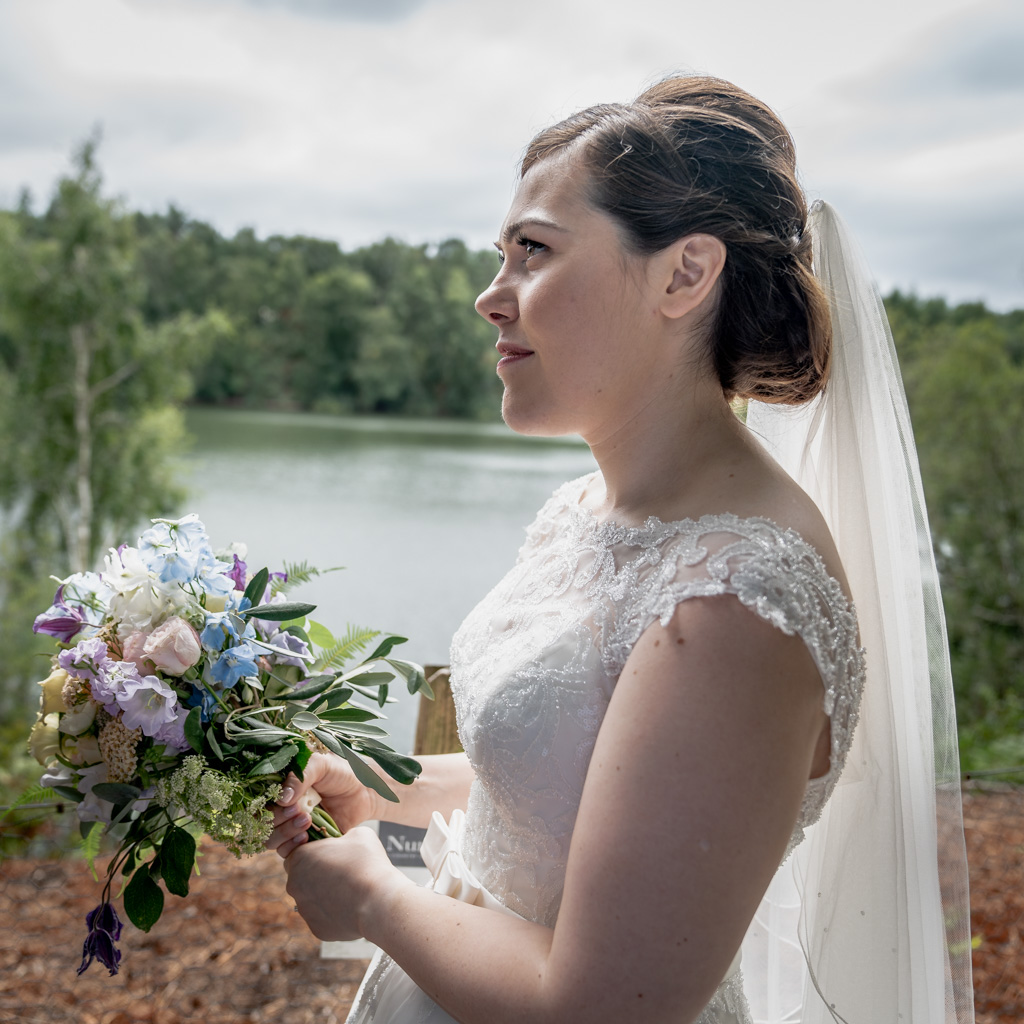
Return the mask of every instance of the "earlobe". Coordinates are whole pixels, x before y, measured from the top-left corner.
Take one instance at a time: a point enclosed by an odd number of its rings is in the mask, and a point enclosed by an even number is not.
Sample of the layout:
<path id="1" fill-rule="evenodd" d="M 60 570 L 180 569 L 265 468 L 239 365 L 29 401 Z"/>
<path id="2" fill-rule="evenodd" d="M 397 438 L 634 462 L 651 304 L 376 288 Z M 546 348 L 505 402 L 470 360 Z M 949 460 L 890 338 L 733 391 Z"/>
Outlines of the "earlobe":
<path id="1" fill-rule="evenodd" d="M 726 258 L 726 248 L 723 242 L 715 236 L 704 234 L 694 234 L 681 239 L 665 253 L 670 259 L 671 278 L 662 296 L 662 313 L 671 318 L 679 318 L 698 307 L 712 291 L 724 267 Z"/>

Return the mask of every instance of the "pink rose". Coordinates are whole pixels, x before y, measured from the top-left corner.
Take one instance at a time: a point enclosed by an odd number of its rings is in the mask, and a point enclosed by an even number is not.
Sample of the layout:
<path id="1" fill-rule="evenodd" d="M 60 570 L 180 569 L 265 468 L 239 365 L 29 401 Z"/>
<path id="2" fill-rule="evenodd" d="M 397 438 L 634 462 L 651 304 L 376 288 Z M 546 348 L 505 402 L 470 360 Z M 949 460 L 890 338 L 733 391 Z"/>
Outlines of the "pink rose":
<path id="1" fill-rule="evenodd" d="M 156 628 L 145 641 L 143 652 L 156 668 L 170 675 L 179 676 L 199 661 L 201 654 L 200 638 L 194 628 L 186 621 L 179 617 L 172 617 Z"/>
<path id="2" fill-rule="evenodd" d="M 149 639 L 149 634 L 141 632 L 136 632 L 127 637 L 122 643 L 122 661 L 134 664 L 141 675 L 151 674 L 154 669 L 154 665 L 145 655 L 145 646 Z"/>

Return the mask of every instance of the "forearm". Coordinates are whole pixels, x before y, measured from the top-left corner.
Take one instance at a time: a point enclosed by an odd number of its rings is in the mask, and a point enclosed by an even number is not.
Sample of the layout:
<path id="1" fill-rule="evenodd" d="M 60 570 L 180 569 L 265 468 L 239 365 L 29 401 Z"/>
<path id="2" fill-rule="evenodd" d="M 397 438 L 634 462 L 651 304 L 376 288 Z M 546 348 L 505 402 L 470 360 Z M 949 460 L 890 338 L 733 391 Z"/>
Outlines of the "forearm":
<path id="1" fill-rule="evenodd" d="M 437 755 L 426 755 L 418 758 L 423 766 L 423 773 L 409 786 L 398 785 L 381 771 L 377 771 L 399 798 L 399 803 L 392 803 L 381 798 L 378 802 L 378 816 L 383 819 L 410 826 L 427 827 L 432 813 L 436 810 L 447 819 L 455 808 L 465 809 L 471 784 L 475 775 L 464 753 Z"/>
<path id="2" fill-rule="evenodd" d="M 402 877 L 376 894 L 361 916 L 361 929 L 367 938 L 385 950 L 435 1002 L 463 1024 L 502 1024 L 528 1021 L 534 1024 L 570 1019 L 556 1003 L 557 997 L 548 984 L 546 968 L 554 932 L 549 929 L 513 916 L 461 902 L 415 885 Z"/>

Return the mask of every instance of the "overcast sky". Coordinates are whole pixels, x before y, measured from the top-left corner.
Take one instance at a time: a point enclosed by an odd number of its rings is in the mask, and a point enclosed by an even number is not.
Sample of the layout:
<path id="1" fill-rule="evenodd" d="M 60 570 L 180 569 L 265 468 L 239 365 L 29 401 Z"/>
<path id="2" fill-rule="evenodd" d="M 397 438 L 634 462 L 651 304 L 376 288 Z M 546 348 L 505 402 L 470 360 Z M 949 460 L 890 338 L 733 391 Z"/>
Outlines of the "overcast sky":
<path id="1" fill-rule="evenodd" d="M 458 235 L 476 247 L 490 244 L 510 198 L 515 164 L 532 133 L 582 105 L 631 98 L 646 84 L 673 71 L 701 71 L 731 79 L 773 106 L 794 133 L 806 191 L 832 201 L 854 228 L 884 290 L 896 286 L 957 301 L 980 298 L 999 309 L 1024 307 L 1024 3 L 947 0 L 596 0 L 0 0 L 0 205 L 12 206 L 22 185 L 30 188 L 40 209 L 75 145 L 101 124 L 100 160 L 108 188 L 133 209 L 164 210 L 170 202 L 227 233 L 252 225 L 261 235 L 301 233 L 336 239 L 347 249 L 390 235 L 419 244 Z"/>

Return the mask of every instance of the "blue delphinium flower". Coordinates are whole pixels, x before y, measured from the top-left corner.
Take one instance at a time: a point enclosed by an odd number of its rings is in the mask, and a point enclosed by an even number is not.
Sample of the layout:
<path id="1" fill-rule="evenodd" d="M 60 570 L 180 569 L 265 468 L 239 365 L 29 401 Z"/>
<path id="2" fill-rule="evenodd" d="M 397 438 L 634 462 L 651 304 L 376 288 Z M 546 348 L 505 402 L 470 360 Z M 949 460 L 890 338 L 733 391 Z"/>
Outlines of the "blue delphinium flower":
<path id="1" fill-rule="evenodd" d="M 239 679 L 249 676 L 257 676 L 260 672 L 256 661 L 260 653 L 246 642 L 225 651 L 210 665 L 209 676 L 216 683 L 225 688 L 229 688 L 235 685 Z"/>
<path id="2" fill-rule="evenodd" d="M 239 614 L 250 607 L 250 602 L 239 591 L 233 591 L 228 597 L 224 611 L 218 612 L 206 611 L 205 624 L 200 634 L 200 641 L 206 650 L 219 651 L 227 639 L 239 643 L 256 636 L 254 623 Z"/>
<path id="3" fill-rule="evenodd" d="M 201 721 L 205 723 L 211 721 L 212 715 L 214 710 L 217 706 L 217 701 L 213 694 L 206 690 L 196 686 L 185 702 L 185 706 L 190 709 L 197 706 L 201 708 Z"/>
<path id="4" fill-rule="evenodd" d="M 157 520 L 152 527 L 143 533 L 139 542 L 139 550 L 149 569 L 157 574 L 162 582 L 184 582 L 197 576 L 202 544 L 207 541 L 202 523 L 194 516 L 187 516 L 188 524 L 183 520 L 176 522 Z"/>
<path id="5" fill-rule="evenodd" d="M 194 513 L 177 520 L 154 520 L 154 525 L 143 533 L 139 543 L 139 550 L 149 569 L 157 574 L 162 583 L 176 582 L 182 585 L 195 580 L 208 595 L 226 596 L 234 587 L 234 582 L 228 575 L 234 564 L 217 559 L 210 544 L 204 525 Z"/>
<path id="6" fill-rule="evenodd" d="M 122 924 L 113 906 L 109 902 L 104 902 L 86 915 L 86 922 L 89 932 L 83 946 L 82 962 L 78 970 L 79 976 L 90 966 L 95 958 L 108 968 L 110 976 L 117 975 L 122 954 L 114 944 L 120 939 Z"/>

